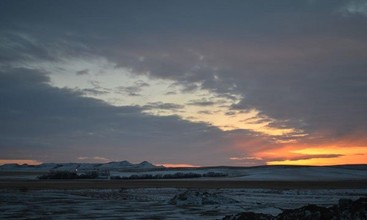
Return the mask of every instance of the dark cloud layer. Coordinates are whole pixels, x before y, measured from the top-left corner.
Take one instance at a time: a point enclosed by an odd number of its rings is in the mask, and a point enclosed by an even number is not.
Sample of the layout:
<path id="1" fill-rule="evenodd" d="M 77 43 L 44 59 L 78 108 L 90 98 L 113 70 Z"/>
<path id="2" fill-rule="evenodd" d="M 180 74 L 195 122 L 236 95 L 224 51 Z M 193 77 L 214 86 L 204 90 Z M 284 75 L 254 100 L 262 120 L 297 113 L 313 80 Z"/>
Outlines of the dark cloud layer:
<path id="1" fill-rule="evenodd" d="M 230 98 L 235 94 L 242 95 L 243 99 L 231 108 L 241 110 L 258 109 L 260 113 L 277 120 L 272 125 L 301 129 L 312 136 L 308 140 L 336 138 L 357 133 L 367 136 L 367 37 L 367 14 L 360 10 L 350 10 L 350 5 L 363 6 L 364 2 L 351 0 L 297 1 L 290 0 L 272 1 L 73 1 L 5 1 L 0 1 L 0 65 L 10 71 L 3 70 L 1 82 L 2 140 L 3 146 L 34 143 L 39 146 L 52 144 L 41 144 L 49 139 L 64 142 L 59 136 L 68 132 L 73 136 L 77 130 L 81 136 L 94 133 L 91 143 L 95 143 L 96 135 L 106 136 L 110 146 L 119 146 L 120 140 L 135 141 L 134 137 L 145 134 L 152 138 L 163 136 L 177 143 L 183 133 L 194 141 L 204 141 L 204 137 L 192 131 L 210 129 L 210 135 L 223 133 L 201 124 L 193 124 L 174 117 L 156 117 L 142 114 L 140 109 L 134 106 L 117 108 L 92 99 L 82 98 L 80 94 L 63 89 L 57 89 L 46 86 L 47 76 L 30 70 L 13 69 L 9 67 L 29 61 L 57 60 L 67 56 L 74 57 L 102 56 L 119 67 L 130 68 L 136 74 L 145 74 L 151 77 L 171 79 L 191 90 L 197 88 L 197 84 Z M 122 87 L 123 92 L 138 96 L 141 85 L 133 87 Z M 172 109 L 177 107 L 162 103 L 161 108 Z M 139 141 L 130 146 L 143 145 L 148 142 Z M 159 104 L 152 104 L 144 108 L 156 108 Z M 56 138 L 46 138 L 45 134 L 55 135 Z M 163 140 L 158 140 L 155 145 L 159 146 Z M 212 103 L 195 103 L 207 106 Z M 78 74 L 88 73 L 82 69 Z M 76 143 L 81 140 L 75 136 Z M 32 141 L 26 138 L 32 135 Z"/>

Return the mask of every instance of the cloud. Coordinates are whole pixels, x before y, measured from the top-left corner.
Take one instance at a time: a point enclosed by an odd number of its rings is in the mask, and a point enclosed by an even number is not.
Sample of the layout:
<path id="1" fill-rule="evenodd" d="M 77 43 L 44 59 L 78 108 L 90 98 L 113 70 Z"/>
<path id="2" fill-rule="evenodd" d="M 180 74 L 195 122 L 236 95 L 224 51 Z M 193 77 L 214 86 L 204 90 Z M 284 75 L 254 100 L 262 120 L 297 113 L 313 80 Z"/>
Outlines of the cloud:
<path id="1" fill-rule="evenodd" d="M 264 164 L 265 162 L 266 161 L 262 158 L 253 156 L 244 156 L 240 157 L 231 157 L 229 158 L 230 160 L 235 162 L 235 165 L 240 166 L 255 166 L 260 164 Z"/>
<path id="2" fill-rule="evenodd" d="M 204 114 L 204 115 L 208 114 L 209 115 L 217 113 L 214 111 L 205 110 L 202 110 L 197 112 L 199 114 Z"/>
<path id="3" fill-rule="evenodd" d="M 203 106 L 212 106 L 218 103 L 216 103 L 216 102 L 205 99 L 202 99 L 198 100 L 191 100 L 186 104 L 188 105 Z"/>
<path id="4" fill-rule="evenodd" d="M 363 0 L 355 0 L 348 2 L 346 6 L 341 7 L 340 12 L 344 15 L 358 15 L 367 16 L 367 2 Z"/>
<path id="5" fill-rule="evenodd" d="M 345 19 L 340 22 L 333 11 L 343 3 L 338 1 L 329 5 L 321 2 L 307 3 L 292 3 L 286 2 L 268 4 L 269 10 L 265 13 L 260 11 L 264 5 L 260 3 L 245 3 L 237 5 L 239 9 L 251 8 L 252 12 L 248 12 L 248 16 L 259 13 L 255 18 L 246 20 L 247 13 L 236 14 L 236 10 L 231 10 L 232 14 L 225 19 L 217 22 L 217 29 L 191 30 L 195 27 L 187 25 L 186 34 L 181 37 L 182 32 L 171 32 L 170 36 L 150 34 L 155 45 L 147 43 L 143 50 L 128 47 L 129 53 L 119 54 L 112 52 L 105 55 L 122 66 L 130 67 L 138 73 L 148 73 L 152 76 L 173 79 L 184 85 L 193 85 L 199 81 L 203 87 L 224 94 L 239 94 L 244 98 L 237 105 L 237 109 L 257 109 L 263 114 L 281 123 L 285 126 L 302 130 L 309 134 L 328 131 L 326 138 L 335 137 L 366 129 L 366 118 L 364 113 L 367 109 L 364 83 L 367 79 L 363 73 L 367 70 L 365 62 L 367 45 L 364 39 L 367 34 L 364 28 L 364 20 Z M 134 53 L 144 55 L 145 59 L 144 64 L 131 62 Z M 216 18 L 209 13 L 204 16 L 203 23 L 209 22 L 209 18 L 214 20 L 225 17 L 222 13 Z M 199 59 L 197 54 L 187 48 L 194 48 L 204 55 L 205 59 Z M 212 101 L 191 103 L 191 104 L 211 106 Z M 173 11 L 185 11 L 185 9 L 172 8 Z M 278 4 L 284 4 L 284 8 L 274 7 Z M 218 12 L 214 5 L 211 12 Z M 200 16 L 193 10 L 193 17 Z M 164 22 L 158 16 L 157 20 Z M 218 35 L 212 35 L 212 30 Z M 220 34 L 226 32 L 226 37 Z M 197 39 L 196 43 L 190 39 Z"/>
<path id="6" fill-rule="evenodd" d="M 155 102 L 151 102 L 153 103 L 148 103 L 148 104 L 143 106 L 144 109 L 150 110 L 154 109 L 171 110 L 178 110 L 184 108 L 184 106 L 182 105 L 171 103 Z"/>
<path id="7" fill-rule="evenodd" d="M 117 86 L 115 90 L 119 93 L 123 94 L 127 94 L 129 96 L 140 96 L 140 92 L 142 91 L 144 87 L 148 87 L 151 86 L 147 83 L 143 81 L 140 80 L 133 83 L 135 84 L 132 86 Z"/>
<path id="8" fill-rule="evenodd" d="M 273 162 L 291 161 L 308 160 L 313 159 L 318 158 L 316 159 L 323 158 L 321 159 L 330 158 L 335 158 L 345 156 L 342 154 L 311 154 L 313 155 L 307 154 L 296 154 L 298 155 L 293 155 L 290 157 L 280 157 L 272 158 L 268 161 Z"/>
<path id="9" fill-rule="evenodd" d="M 88 69 L 84 69 L 84 70 L 77 71 L 76 74 L 79 75 L 85 75 L 89 74 L 89 70 Z"/>
<path id="10" fill-rule="evenodd" d="M 77 159 L 82 161 L 85 162 L 100 162 L 104 163 L 112 161 L 111 160 L 107 158 L 99 156 L 90 157 L 80 156 L 82 157 L 78 157 Z"/>
<path id="11" fill-rule="evenodd" d="M 126 86 L 120 86 L 115 89 L 119 92 L 117 93 L 127 94 L 129 96 L 140 96 L 139 92 L 141 92 L 141 88 L 140 87 L 132 86 L 124 87 Z"/>
<path id="12" fill-rule="evenodd" d="M 106 94 L 110 93 L 109 92 L 105 90 L 101 89 L 98 89 L 93 88 L 89 89 L 84 89 L 80 90 L 84 93 L 82 94 L 85 94 L 89 96 L 96 96 Z"/>
<path id="13" fill-rule="evenodd" d="M 245 156 L 243 157 L 231 157 L 228 159 L 233 160 L 262 160 L 262 158 L 250 156 Z"/>
<path id="14" fill-rule="evenodd" d="M 16 164 L 21 165 L 25 164 L 32 165 L 37 165 L 41 164 L 41 162 L 36 160 L 22 159 L 0 159 L 0 165 L 7 164 Z"/>
<path id="15" fill-rule="evenodd" d="M 4 159 L 10 159 L 19 154 L 32 155 L 32 159 L 43 161 L 49 161 L 68 162 L 73 155 L 83 154 L 90 152 L 113 160 L 128 159 L 132 161 L 142 161 L 148 153 L 152 161 L 159 161 L 163 158 L 174 158 L 177 160 L 195 162 L 201 157 L 205 158 L 209 148 L 221 148 L 221 143 L 224 143 L 223 134 L 220 130 L 202 123 L 192 123 L 173 116 L 167 117 L 161 117 L 144 114 L 142 108 L 134 106 L 114 107 L 96 99 L 83 97 L 80 92 L 52 87 L 48 84 L 48 78 L 45 73 L 27 69 L 8 69 L 0 71 L 0 99 L 2 103 L 0 110 L 0 132 L 0 148 Z M 194 158 L 190 153 L 195 149 L 201 149 Z M 211 164 L 210 160 L 202 160 L 203 164 Z M 219 155 L 215 156 L 218 161 L 222 160 Z"/>

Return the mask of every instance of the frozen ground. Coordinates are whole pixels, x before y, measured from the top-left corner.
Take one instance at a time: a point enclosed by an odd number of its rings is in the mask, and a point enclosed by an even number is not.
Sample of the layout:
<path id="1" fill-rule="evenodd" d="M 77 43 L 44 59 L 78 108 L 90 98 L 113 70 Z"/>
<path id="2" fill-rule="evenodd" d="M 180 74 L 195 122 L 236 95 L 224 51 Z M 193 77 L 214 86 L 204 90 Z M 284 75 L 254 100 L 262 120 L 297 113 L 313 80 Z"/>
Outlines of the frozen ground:
<path id="1" fill-rule="evenodd" d="M 44 164 L 36 167 L 11 165 L 0 167 L 0 219 L 221 219 L 227 215 L 248 211 L 276 215 L 284 209 L 296 208 L 309 204 L 314 204 L 322 206 L 330 206 L 336 204 L 340 198 L 356 199 L 367 196 L 367 188 L 363 185 L 367 179 L 367 165 L 351 166 L 309 167 L 279 166 L 248 167 L 217 167 L 178 169 L 169 169 L 158 167 L 152 167 L 149 163 L 145 162 L 136 165 L 123 161 L 110 163 L 106 165 L 80 164 Z M 109 180 L 95 181 L 35 181 L 36 177 L 52 170 L 67 169 L 76 169 L 101 168 L 110 170 L 111 175 L 127 177 L 133 175 L 157 174 L 192 173 L 204 174 L 209 172 L 226 173 L 226 177 L 152 181 L 130 181 L 124 182 L 126 189 L 120 190 L 121 182 Z M 183 187 L 190 187 L 205 186 L 198 189 L 191 188 L 189 192 Z M 176 187 L 178 188 L 148 188 L 157 187 Z M 267 189 L 254 189 L 253 187 L 264 187 Z M 357 187 L 350 185 L 352 183 L 359 183 Z M 226 189 L 215 189 L 223 185 Z M 324 181 L 320 186 L 316 181 Z M 86 188 L 104 188 L 91 190 Z M 31 189 L 43 189 L 41 190 L 26 190 Z"/>
<path id="2" fill-rule="evenodd" d="M 0 219 L 115 219 L 221 219 L 226 215 L 240 212 L 251 211 L 276 215 L 283 209 L 295 208 L 310 204 L 316 204 L 322 206 L 330 206 L 337 203 L 340 198 L 347 198 L 354 199 L 367 196 L 367 189 L 344 189 L 322 190 L 283 190 L 261 189 L 224 189 L 198 190 L 190 189 L 196 193 L 190 193 L 189 202 L 179 205 L 171 200 L 178 195 L 185 193 L 187 189 L 173 188 L 139 188 L 141 189 L 105 190 L 11 190 L 0 190 Z M 215 198 L 224 200 L 211 204 L 205 204 L 197 201 L 202 195 Z M 197 194 L 199 197 L 191 196 Z"/>
<path id="3" fill-rule="evenodd" d="M 102 170 L 109 170 L 111 176 L 128 177 L 135 175 L 139 176 L 146 175 L 161 175 L 181 173 L 193 173 L 202 175 L 211 172 L 222 174 L 226 176 L 219 179 L 233 180 L 266 181 L 315 181 L 313 180 L 324 181 L 363 180 L 367 180 L 367 165 L 332 166 L 319 167 L 305 166 L 271 166 L 249 167 L 210 167 L 174 169 L 158 167 L 152 167 L 148 162 L 144 162 L 133 166 L 134 167 L 124 165 L 129 162 L 122 161 L 124 162 L 114 162 L 97 166 Z M 26 166 L 8 165 L 0 166 L 0 180 L 5 179 L 35 179 L 42 174 L 48 173 L 48 171 L 59 171 L 61 168 L 74 171 L 76 166 L 85 170 L 92 165 L 90 164 L 65 164 L 61 165 L 49 164 L 45 164 L 34 167 Z M 50 169 L 50 167 L 58 167 L 54 168 Z"/>

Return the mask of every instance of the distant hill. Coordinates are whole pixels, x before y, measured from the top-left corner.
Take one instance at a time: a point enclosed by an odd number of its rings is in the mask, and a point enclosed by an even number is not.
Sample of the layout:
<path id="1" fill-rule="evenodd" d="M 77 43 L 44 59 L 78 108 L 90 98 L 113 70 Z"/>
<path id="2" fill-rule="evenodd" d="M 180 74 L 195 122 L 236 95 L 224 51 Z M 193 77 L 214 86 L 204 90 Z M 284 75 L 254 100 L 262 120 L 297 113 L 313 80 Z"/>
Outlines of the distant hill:
<path id="1" fill-rule="evenodd" d="M 114 170 L 137 169 L 147 169 L 162 168 L 162 166 L 156 166 L 151 163 L 147 161 L 144 161 L 140 163 L 135 164 L 128 162 L 130 161 L 123 161 L 104 163 L 45 163 L 38 165 L 29 165 L 25 164 L 21 165 L 15 164 L 5 164 L 0 167 L 0 171 L 74 171 L 79 170 L 77 171 L 90 170 Z"/>

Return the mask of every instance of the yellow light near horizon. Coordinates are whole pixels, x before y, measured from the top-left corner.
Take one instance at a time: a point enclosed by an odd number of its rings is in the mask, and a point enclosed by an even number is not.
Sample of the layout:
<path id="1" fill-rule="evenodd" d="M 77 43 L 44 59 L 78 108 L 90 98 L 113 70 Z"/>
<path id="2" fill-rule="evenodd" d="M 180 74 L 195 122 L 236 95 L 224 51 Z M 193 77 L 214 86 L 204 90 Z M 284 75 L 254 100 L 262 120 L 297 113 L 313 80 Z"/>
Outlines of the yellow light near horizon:
<path id="1" fill-rule="evenodd" d="M 308 148 L 291 151 L 291 152 L 296 153 L 310 155 L 330 154 L 349 154 L 347 155 L 354 154 L 363 154 L 367 153 L 367 147 L 346 147 L 328 146 L 330 147 L 316 148 Z M 367 163 L 367 158 L 366 161 Z"/>
<path id="2" fill-rule="evenodd" d="M 281 128 L 273 127 L 269 126 L 269 122 L 265 122 L 249 123 L 245 119 L 256 118 L 259 120 L 263 119 L 257 115 L 260 113 L 256 110 L 254 110 L 247 112 L 242 112 L 238 110 L 231 110 L 233 113 L 233 115 L 228 115 L 226 114 L 228 110 L 227 107 L 223 107 L 215 105 L 209 107 L 185 106 L 185 112 L 178 114 L 184 118 L 184 119 L 196 122 L 201 122 L 208 123 L 219 128 L 224 131 L 229 131 L 239 129 L 243 129 L 255 131 L 261 133 L 272 136 L 279 136 L 283 135 L 292 134 L 296 132 L 293 128 Z M 199 114 L 200 110 L 207 110 L 215 112 L 215 114 Z"/>
<path id="3" fill-rule="evenodd" d="M 298 160 L 294 161 L 290 160 L 278 161 L 273 161 L 267 162 L 267 165 L 304 165 L 319 166 L 336 165 L 357 164 L 365 164 L 367 163 L 366 159 L 367 155 L 344 155 L 346 156 L 342 156 L 333 158 L 315 158 Z"/>
<path id="4" fill-rule="evenodd" d="M 273 150 L 273 151 L 258 153 L 268 160 L 267 165 L 309 165 L 318 166 L 331 165 L 354 164 L 367 164 L 367 147 L 341 147 L 335 146 L 311 147 L 298 149 L 294 149 L 298 147 L 292 146 L 294 147 L 287 147 Z M 301 156 L 310 156 L 310 159 L 296 159 Z M 281 160 L 274 160 L 278 157 L 283 157 L 287 159 Z M 335 157 L 330 157 L 330 155 L 335 155 Z M 312 158 L 313 155 L 318 157 Z M 325 157 L 321 156 L 325 155 Z"/>
<path id="5" fill-rule="evenodd" d="M 228 131 L 240 129 L 250 130 L 267 135 L 273 136 L 292 135 L 297 132 L 292 128 L 283 128 L 270 125 L 276 120 L 270 118 L 266 121 L 262 120 L 265 115 L 259 116 L 259 112 L 255 109 L 248 111 L 244 111 L 232 109 L 231 106 L 239 103 L 244 98 L 241 94 L 234 92 L 230 94 L 230 98 L 222 94 L 206 88 L 200 82 L 192 83 L 196 89 L 185 91 L 187 85 L 171 79 L 150 77 L 149 74 L 136 74 L 132 69 L 120 67 L 116 69 L 116 65 L 103 57 L 95 57 L 90 58 L 74 57 L 56 61 L 40 63 L 29 62 L 26 66 L 45 69 L 49 74 L 50 80 L 49 84 L 54 87 L 62 88 L 77 89 L 81 91 L 83 96 L 98 99 L 115 106 L 151 106 L 142 111 L 146 114 L 161 116 L 177 116 L 187 121 L 205 123 L 218 128 L 223 131 Z M 169 108 L 159 107 L 159 103 L 164 104 L 173 104 L 178 106 L 178 108 Z M 130 95 L 126 88 L 137 88 L 136 95 Z M 75 73 L 83 69 L 88 69 L 88 74 L 79 75 Z M 213 103 L 206 105 L 195 104 L 195 101 L 205 101 Z M 88 91 L 97 89 L 102 91 L 97 93 Z M 142 82 L 145 86 L 139 86 Z M 254 120 L 246 121 L 254 117 Z M 234 89 L 236 84 L 232 84 Z"/>

